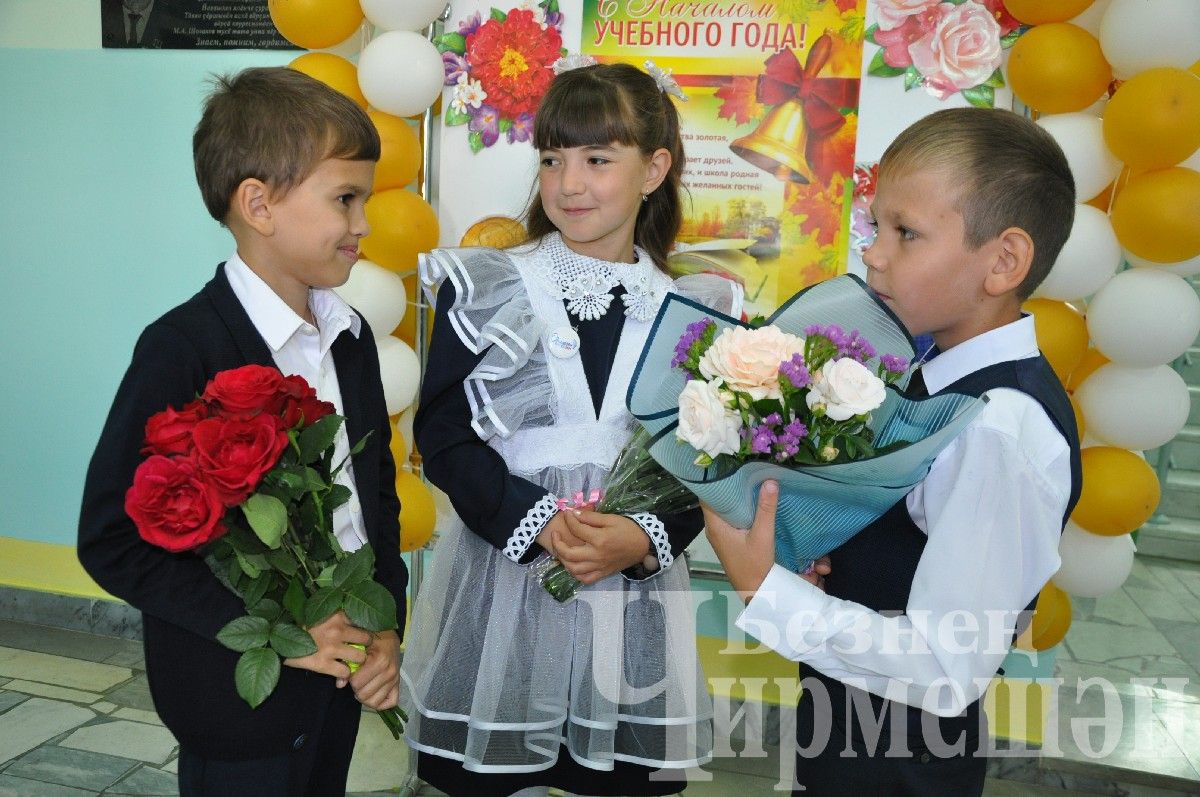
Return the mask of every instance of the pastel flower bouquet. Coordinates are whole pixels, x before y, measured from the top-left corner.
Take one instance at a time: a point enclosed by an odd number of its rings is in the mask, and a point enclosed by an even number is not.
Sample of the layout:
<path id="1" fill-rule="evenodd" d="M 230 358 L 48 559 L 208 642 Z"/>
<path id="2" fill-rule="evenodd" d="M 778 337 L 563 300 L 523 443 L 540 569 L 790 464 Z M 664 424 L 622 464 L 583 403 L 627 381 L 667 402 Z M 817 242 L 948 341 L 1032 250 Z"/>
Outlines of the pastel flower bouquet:
<path id="1" fill-rule="evenodd" d="M 649 453 L 663 469 L 733 525 L 745 528 L 752 524 L 759 486 L 770 478 L 781 487 L 777 523 L 776 561 L 795 572 L 837 547 L 881 515 L 922 479 L 936 456 L 982 408 L 986 400 L 948 392 L 914 401 L 901 394 L 914 353 L 912 340 L 896 318 L 856 276 L 844 275 L 813 286 L 793 297 L 762 326 L 748 325 L 673 294 L 667 297 L 655 322 L 628 391 L 627 404 L 646 432 Z"/>
<path id="2" fill-rule="evenodd" d="M 191 552 L 203 557 L 220 581 L 244 601 L 247 613 L 229 622 L 217 634 L 218 642 L 241 654 L 234 672 L 236 691 L 254 709 L 273 693 L 281 673 L 281 660 L 315 654 L 317 646 L 307 629 L 341 610 L 354 625 L 371 632 L 397 628 L 397 605 L 391 593 L 373 579 L 375 556 L 369 544 L 346 553 L 333 533 L 333 510 L 350 499 L 350 489 L 336 480 L 346 461 L 334 462 L 335 438 L 344 419 L 300 375 L 283 376 L 276 368 L 249 365 L 216 373 L 201 396 L 178 410 L 169 407 L 147 419 L 143 459 L 125 496 L 125 508 L 144 541 L 176 553 Z M 378 712 L 394 738 L 399 739 L 406 718 L 400 709 Z M 347 459 L 365 445 L 366 437 L 347 454 Z M 346 662 L 352 673 L 358 664 Z"/>

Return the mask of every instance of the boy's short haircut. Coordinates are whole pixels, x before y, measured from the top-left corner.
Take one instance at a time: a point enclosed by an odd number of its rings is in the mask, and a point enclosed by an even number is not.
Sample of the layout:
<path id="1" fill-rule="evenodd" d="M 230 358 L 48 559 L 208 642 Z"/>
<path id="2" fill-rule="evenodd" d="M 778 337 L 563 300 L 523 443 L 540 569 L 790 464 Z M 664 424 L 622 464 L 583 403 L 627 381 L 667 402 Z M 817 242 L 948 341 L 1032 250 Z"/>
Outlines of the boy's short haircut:
<path id="1" fill-rule="evenodd" d="M 274 194 L 284 194 L 309 176 L 323 160 L 330 158 L 379 161 L 380 141 L 377 130 L 365 111 L 348 97 L 314 78 L 287 67 L 249 68 L 232 75 L 214 76 L 215 89 L 206 98 L 202 116 L 192 138 L 195 173 L 206 208 L 217 221 L 225 224 L 234 190 L 248 177 L 263 181 Z"/>
<path id="2" fill-rule="evenodd" d="M 1005 109 L 956 108 L 939 111 L 923 118 L 901 132 L 881 157 L 880 175 L 898 175 L 918 169 L 945 169 L 961 181 L 956 205 L 964 220 L 964 245 L 974 250 L 1014 226 L 1028 232 L 1035 246 L 1029 274 L 1016 291 L 1019 299 L 1028 298 L 1049 272 L 1072 229 L 1075 201 L 1075 186 L 1065 155 L 1051 135 L 1031 120 Z"/>

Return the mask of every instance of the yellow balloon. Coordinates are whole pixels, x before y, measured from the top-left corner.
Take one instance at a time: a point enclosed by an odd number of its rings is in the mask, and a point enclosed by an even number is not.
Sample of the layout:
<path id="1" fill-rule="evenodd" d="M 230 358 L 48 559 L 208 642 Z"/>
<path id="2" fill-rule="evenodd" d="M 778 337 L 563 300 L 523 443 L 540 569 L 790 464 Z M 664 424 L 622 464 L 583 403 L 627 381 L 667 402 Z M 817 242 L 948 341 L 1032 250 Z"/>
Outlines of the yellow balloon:
<path id="1" fill-rule="evenodd" d="M 1106 106 L 1103 119 L 1104 136 L 1107 146 L 1116 157 L 1134 167 L 1157 169 L 1174 165 L 1189 157 L 1200 145 L 1200 77 L 1182 69 L 1172 68 L 1156 68 L 1141 72 L 1121 84 Z"/>
<path id="2" fill-rule="evenodd" d="M 1036 334 L 1038 345 L 1058 377 L 1065 384 L 1069 376 L 1083 358 L 1089 340 L 1085 318 L 1067 303 L 1055 300 L 1038 298 L 1027 300 L 1022 308 L 1034 316 Z"/>
<path id="3" fill-rule="evenodd" d="M 417 254 L 429 251 L 437 245 L 439 233 L 438 220 L 432 207 L 416 193 L 400 188 L 375 193 L 366 203 L 365 212 L 371 231 L 361 242 L 362 255 L 376 264 L 400 273 L 411 271 L 417 267 Z"/>
<path id="4" fill-rule="evenodd" d="M 301 55 L 290 63 L 289 67 L 319 80 L 347 96 L 365 110 L 368 104 L 359 87 L 356 66 L 346 59 L 334 54 L 313 52 Z"/>
<path id="5" fill-rule="evenodd" d="M 401 528 L 400 550 L 405 552 L 415 550 L 424 546 L 432 536 L 436 520 L 436 509 L 434 500 L 428 488 L 419 477 L 409 471 L 397 471 L 396 489 L 401 505 L 399 520 Z"/>
<path id="6" fill-rule="evenodd" d="M 1068 398 L 1074 415 L 1079 439 L 1082 440 L 1086 433 L 1086 421 L 1081 409 L 1077 401 L 1072 394 L 1068 394 Z"/>
<path id="7" fill-rule="evenodd" d="M 408 186 L 417 179 L 422 164 L 423 154 L 420 140 L 412 125 L 403 118 L 373 110 L 367 113 L 375 125 L 381 139 L 381 156 L 376 168 L 374 188 L 376 192 Z"/>
<path id="8" fill-rule="evenodd" d="M 1012 48 L 1009 61 L 1009 82 L 1013 91 L 1026 105 L 1048 114 L 1079 111 L 1090 105 L 1103 95 L 1112 79 L 1111 68 L 1104 57 L 1097 39 L 1086 30 L 1069 23 L 1054 22 L 1034 27 L 1020 37 Z"/>
<path id="9" fill-rule="evenodd" d="M 1099 350 L 1090 346 L 1071 373 L 1066 383 L 1066 387 L 1069 392 L 1074 392 L 1090 374 L 1100 367 L 1110 362 Z"/>
<path id="10" fill-rule="evenodd" d="M 1039 593 L 1030 625 L 1016 640 L 1016 645 L 1027 650 L 1043 651 L 1062 641 L 1070 627 L 1072 616 L 1071 603 L 1068 594 L 1052 583 L 1047 583 Z"/>
<path id="11" fill-rule="evenodd" d="M 1076 17 L 1090 6 L 1095 0 L 1005 0 L 1005 6 L 1010 13 L 1020 21 L 1030 25 L 1039 25 L 1052 22 L 1062 22 Z"/>
<path id="12" fill-rule="evenodd" d="M 1114 230 L 1122 246 L 1135 255 L 1155 262 L 1170 263 L 1187 260 L 1200 254 L 1200 173 L 1183 167 L 1174 167 L 1134 175 L 1115 198 L 1110 216 Z"/>
<path id="13" fill-rule="evenodd" d="M 397 425 L 393 424 L 390 445 L 390 449 L 398 471 L 409 462 L 410 445 Z"/>
<path id="14" fill-rule="evenodd" d="M 319 49 L 331 47 L 342 42 L 358 29 L 365 17 L 358 0 L 268 0 L 268 10 L 272 21 L 281 35 L 290 42 L 305 49 Z"/>
<path id="15" fill-rule="evenodd" d="M 1139 455 L 1124 449 L 1107 446 L 1095 446 L 1084 449 L 1081 453 L 1083 477 L 1081 495 L 1071 517 L 1076 524 L 1087 531 L 1104 536 L 1115 536 L 1132 532 L 1148 520 L 1159 503 L 1161 491 L 1157 476 L 1149 464 Z"/>
<path id="16" fill-rule="evenodd" d="M 462 247 L 482 246 L 502 249 L 514 246 L 524 241 L 528 237 L 526 230 L 522 224 L 516 220 L 505 216 L 490 216 L 482 219 L 469 227 L 462 237 L 460 243 Z"/>

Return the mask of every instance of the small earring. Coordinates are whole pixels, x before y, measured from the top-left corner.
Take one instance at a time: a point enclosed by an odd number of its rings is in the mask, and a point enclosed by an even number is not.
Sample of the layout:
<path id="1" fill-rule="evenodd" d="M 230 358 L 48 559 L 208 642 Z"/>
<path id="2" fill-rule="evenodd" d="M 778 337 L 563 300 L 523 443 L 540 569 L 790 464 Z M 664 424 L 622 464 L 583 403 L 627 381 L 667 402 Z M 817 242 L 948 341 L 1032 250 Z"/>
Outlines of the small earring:
<path id="1" fill-rule="evenodd" d="M 641 196 L 641 201 L 643 202 L 647 202 L 649 197 L 649 195 L 645 193 L 644 192 Z"/>

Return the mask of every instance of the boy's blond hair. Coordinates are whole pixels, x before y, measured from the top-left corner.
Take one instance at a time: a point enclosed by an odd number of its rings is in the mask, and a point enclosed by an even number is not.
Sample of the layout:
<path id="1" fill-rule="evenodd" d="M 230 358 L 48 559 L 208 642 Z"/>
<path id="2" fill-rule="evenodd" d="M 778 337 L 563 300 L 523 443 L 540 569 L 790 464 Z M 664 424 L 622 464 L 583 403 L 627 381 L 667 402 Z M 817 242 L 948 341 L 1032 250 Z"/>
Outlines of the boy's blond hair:
<path id="1" fill-rule="evenodd" d="M 1072 228 L 1076 188 L 1065 155 L 1050 134 L 1030 120 L 1015 113 L 1000 109 L 956 108 L 939 111 L 925 117 L 904 130 L 885 151 L 880 162 L 880 178 L 898 176 L 920 169 L 940 169 L 953 176 L 959 185 L 955 206 L 964 219 L 964 244 L 973 251 L 1013 226 L 1024 230 L 1035 243 L 1030 272 L 1016 290 L 1018 299 L 1027 299 L 1048 274 Z"/>
<path id="2" fill-rule="evenodd" d="M 278 196 L 306 179 L 323 160 L 330 158 L 379 161 L 381 140 L 369 116 L 348 97 L 321 82 L 298 71 L 283 67 L 248 68 L 236 74 L 214 77 L 215 88 L 206 99 L 202 116 L 193 136 L 193 153 L 196 176 L 206 208 L 217 221 L 225 224 L 234 192 L 247 177 L 263 181 Z"/>

